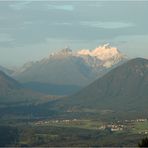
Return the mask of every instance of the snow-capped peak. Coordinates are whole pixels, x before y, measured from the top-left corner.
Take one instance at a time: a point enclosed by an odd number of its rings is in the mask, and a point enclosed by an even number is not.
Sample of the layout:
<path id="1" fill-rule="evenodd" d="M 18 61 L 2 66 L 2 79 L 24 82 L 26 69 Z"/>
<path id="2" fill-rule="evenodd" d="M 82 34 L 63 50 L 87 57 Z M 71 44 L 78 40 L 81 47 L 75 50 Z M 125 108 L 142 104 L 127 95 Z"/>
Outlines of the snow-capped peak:
<path id="1" fill-rule="evenodd" d="M 62 59 L 62 60 L 66 58 L 79 58 L 83 59 L 86 63 L 91 63 L 91 66 L 93 62 L 95 64 L 92 65 L 98 65 L 98 66 L 102 65 L 104 67 L 108 68 L 121 61 L 125 59 L 125 55 L 124 55 L 115 47 L 113 47 L 108 44 L 104 44 L 104 45 L 96 47 L 95 49 L 91 50 L 87 49 L 83 49 L 76 52 L 72 51 L 69 47 L 64 48 L 54 53 L 51 53 L 48 58 L 44 58 L 42 61 L 42 63 L 48 63 L 49 61 L 49 59 Z M 90 62 L 91 60 L 92 62 Z"/>
<path id="2" fill-rule="evenodd" d="M 79 56 L 80 55 L 87 55 L 91 56 L 96 57 L 101 60 L 106 60 L 110 59 L 119 55 L 121 55 L 120 51 L 115 47 L 112 47 L 108 44 L 104 44 L 106 45 L 100 46 L 92 50 L 84 49 L 77 52 Z"/>

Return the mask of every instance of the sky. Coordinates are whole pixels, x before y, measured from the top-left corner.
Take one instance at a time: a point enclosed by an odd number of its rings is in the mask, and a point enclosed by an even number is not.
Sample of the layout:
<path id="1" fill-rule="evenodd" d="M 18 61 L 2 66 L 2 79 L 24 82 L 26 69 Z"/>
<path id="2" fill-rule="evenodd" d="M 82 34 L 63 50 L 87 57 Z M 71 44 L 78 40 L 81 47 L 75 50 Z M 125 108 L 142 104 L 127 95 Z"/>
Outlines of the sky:
<path id="1" fill-rule="evenodd" d="M 68 47 L 75 51 L 81 49 L 93 49 L 101 45 L 108 43 L 112 46 L 117 47 L 118 49 L 129 57 L 141 57 L 148 58 L 148 21 L 147 17 L 148 13 L 148 1 L 133 0 L 129 1 L 128 0 L 122 1 L 98 1 L 90 1 L 80 0 L 70 1 L 72 0 L 65 1 L 61 0 L 53 1 L 37 1 L 33 0 L 21 1 L 23 0 L 15 1 L 10 0 L 4 1 L 0 1 L 0 65 L 11 67 L 20 66 L 28 61 L 38 60 L 48 56 L 50 53 L 55 52 L 63 48 Z"/>

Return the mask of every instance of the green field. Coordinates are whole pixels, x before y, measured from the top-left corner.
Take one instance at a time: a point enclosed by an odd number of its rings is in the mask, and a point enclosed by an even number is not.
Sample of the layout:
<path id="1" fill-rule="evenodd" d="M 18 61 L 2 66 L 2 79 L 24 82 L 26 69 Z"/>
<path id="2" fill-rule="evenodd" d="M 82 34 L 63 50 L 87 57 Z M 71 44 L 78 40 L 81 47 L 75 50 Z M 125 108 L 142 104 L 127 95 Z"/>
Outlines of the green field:
<path id="1" fill-rule="evenodd" d="M 32 147 L 37 146 L 41 147 L 48 146 L 61 146 L 66 147 L 73 146 L 80 147 L 85 146 L 89 147 L 102 146 L 119 146 L 137 146 L 139 141 L 143 138 L 147 136 L 147 135 L 137 133 L 140 131 L 146 130 L 148 126 L 148 122 L 139 122 L 130 123 L 128 128 L 125 130 L 117 132 L 112 132 L 109 128 L 101 130 L 100 131 L 99 127 L 105 124 L 109 124 L 111 123 L 106 123 L 99 120 L 90 120 L 86 119 L 78 120 L 74 119 L 70 120 L 64 119 L 56 120 L 20 120 L 16 119 L 16 120 L 7 119 L 0 122 L 0 132 L 3 133 L 4 131 L 4 136 L 1 134 L 0 140 L 0 146 L 30 146 Z M 8 139 L 7 135 L 11 135 Z M 3 143 L 1 143 L 2 142 L 1 138 L 3 139 Z M 132 124 L 132 128 L 130 130 L 130 128 Z M 4 142 L 6 142 L 6 145 L 4 145 Z M 9 138 L 10 142 L 8 140 Z"/>
<path id="2" fill-rule="evenodd" d="M 133 132 L 137 133 L 141 133 L 146 134 L 148 135 L 148 121 L 144 122 L 141 122 L 135 123 L 133 128 Z"/>
<path id="3" fill-rule="evenodd" d="M 58 122 L 55 121 L 57 120 L 53 120 L 45 121 L 41 124 L 36 124 L 39 122 L 32 123 L 30 124 L 34 124 L 42 126 L 50 126 L 65 127 L 72 127 L 86 129 L 90 129 L 94 130 L 92 129 L 96 130 L 97 129 L 104 124 L 103 122 L 99 121 L 90 120 L 86 120 L 82 119 L 84 120 L 58 120 Z"/>

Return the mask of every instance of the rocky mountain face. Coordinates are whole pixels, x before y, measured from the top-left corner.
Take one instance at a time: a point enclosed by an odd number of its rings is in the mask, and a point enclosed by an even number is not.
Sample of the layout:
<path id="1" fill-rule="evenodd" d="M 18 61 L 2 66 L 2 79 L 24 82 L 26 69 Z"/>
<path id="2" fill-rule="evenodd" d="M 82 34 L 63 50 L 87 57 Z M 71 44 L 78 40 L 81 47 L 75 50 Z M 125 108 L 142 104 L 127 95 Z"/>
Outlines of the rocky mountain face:
<path id="1" fill-rule="evenodd" d="M 112 66 L 125 58 L 125 56 L 115 47 L 110 47 L 109 44 L 104 44 L 106 45 L 100 46 L 98 47 L 93 50 L 84 49 L 79 51 L 78 50 L 78 55 L 85 56 L 89 56 L 101 61 L 101 65 L 104 67 L 108 68 L 112 67 Z M 99 65 L 97 65 L 95 66 L 99 67 Z"/>
<path id="2" fill-rule="evenodd" d="M 71 111 L 76 110 L 80 110 L 83 108 L 95 109 L 100 110 L 109 110 L 117 112 L 124 111 L 128 111 L 126 112 L 132 111 L 132 113 L 143 111 L 144 113 L 148 113 L 148 61 L 147 59 L 137 58 L 129 61 L 115 68 L 105 75 L 74 95 L 62 100 L 57 103 L 57 106 L 61 106 L 60 105 L 67 110 Z"/>
<path id="3" fill-rule="evenodd" d="M 114 47 L 110 47 L 107 43 L 107 45 L 97 47 L 96 49 L 92 50 L 87 50 L 85 49 L 74 52 L 68 48 L 62 50 L 58 52 L 50 54 L 49 57 L 45 58 L 40 61 L 27 63 L 20 69 L 13 74 L 13 77 L 18 80 L 22 82 L 31 82 L 50 83 L 56 85 L 70 85 L 81 86 L 85 86 L 89 84 L 96 79 L 101 76 L 114 66 L 118 64 L 126 59 L 124 55 L 116 48 Z"/>

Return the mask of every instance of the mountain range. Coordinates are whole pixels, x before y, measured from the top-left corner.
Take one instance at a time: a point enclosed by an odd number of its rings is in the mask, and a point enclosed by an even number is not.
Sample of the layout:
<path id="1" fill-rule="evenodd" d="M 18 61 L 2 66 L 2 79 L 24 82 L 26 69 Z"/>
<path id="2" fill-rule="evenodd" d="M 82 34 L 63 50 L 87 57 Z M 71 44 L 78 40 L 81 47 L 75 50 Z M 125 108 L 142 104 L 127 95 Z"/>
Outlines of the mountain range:
<path id="1" fill-rule="evenodd" d="M 31 62 L 27 63 L 22 67 L 14 73 L 12 75 L 15 79 L 23 83 L 25 83 L 24 86 L 42 92 L 44 87 L 44 94 L 47 89 L 46 93 L 55 94 L 68 95 L 72 93 L 74 93 L 81 88 L 88 85 L 89 84 L 106 73 L 111 69 L 127 60 L 127 59 L 118 49 L 114 47 L 110 47 L 109 44 L 105 44 L 107 45 L 100 46 L 92 50 L 85 49 L 79 50 L 75 52 L 68 48 L 63 49 L 55 53 L 50 54 L 49 57 L 48 57 L 36 62 Z M 57 88 L 58 91 L 59 86 L 66 88 L 67 91 L 59 91 L 56 92 L 52 91 L 52 88 Z"/>
<path id="2" fill-rule="evenodd" d="M 128 114 L 130 112 L 137 113 L 137 114 L 141 112 L 146 113 L 148 113 L 148 59 L 137 58 L 135 59 L 129 60 L 129 61 L 113 69 L 105 75 L 92 83 L 74 95 L 68 97 L 63 99 L 56 102 L 56 107 L 62 108 L 66 111 L 71 112 L 78 112 L 88 110 L 106 111 L 119 112 L 124 112 Z"/>
<path id="3" fill-rule="evenodd" d="M 4 113 L 8 109 L 8 106 L 16 106 L 16 111 L 19 112 L 25 110 L 30 114 L 27 108 L 26 110 L 27 105 L 31 104 L 30 108 L 29 108 L 31 112 L 36 113 L 36 115 L 45 113 L 48 115 L 53 113 L 58 112 L 58 115 L 63 114 L 63 112 L 69 116 L 74 113 L 78 116 L 85 112 L 88 117 L 90 112 L 92 114 L 94 113 L 106 115 L 106 113 L 119 113 L 120 118 L 124 113 L 127 119 L 127 115 L 132 114 L 133 118 L 133 114 L 137 116 L 142 114 L 147 115 L 148 111 L 148 103 L 147 105 L 148 99 L 148 60 L 141 58 L 137 58 L 125 62 L 119 66 L 115 67 L 106 74 L 93 82 L 73 95 L 61 98 L 57 97 L 44 95 L 40 93 L 29 90 L 22 85 L 22 84 L 8 76 L 0 70 L 0 106 Z M 24 108 L 22 110 L 19 106 L 24 104 Z M 31 106 L 34 104 L 39 104 L 36 106 Z M 7 108 L 3 109 L 1 107 L 7 107 Z"/>

